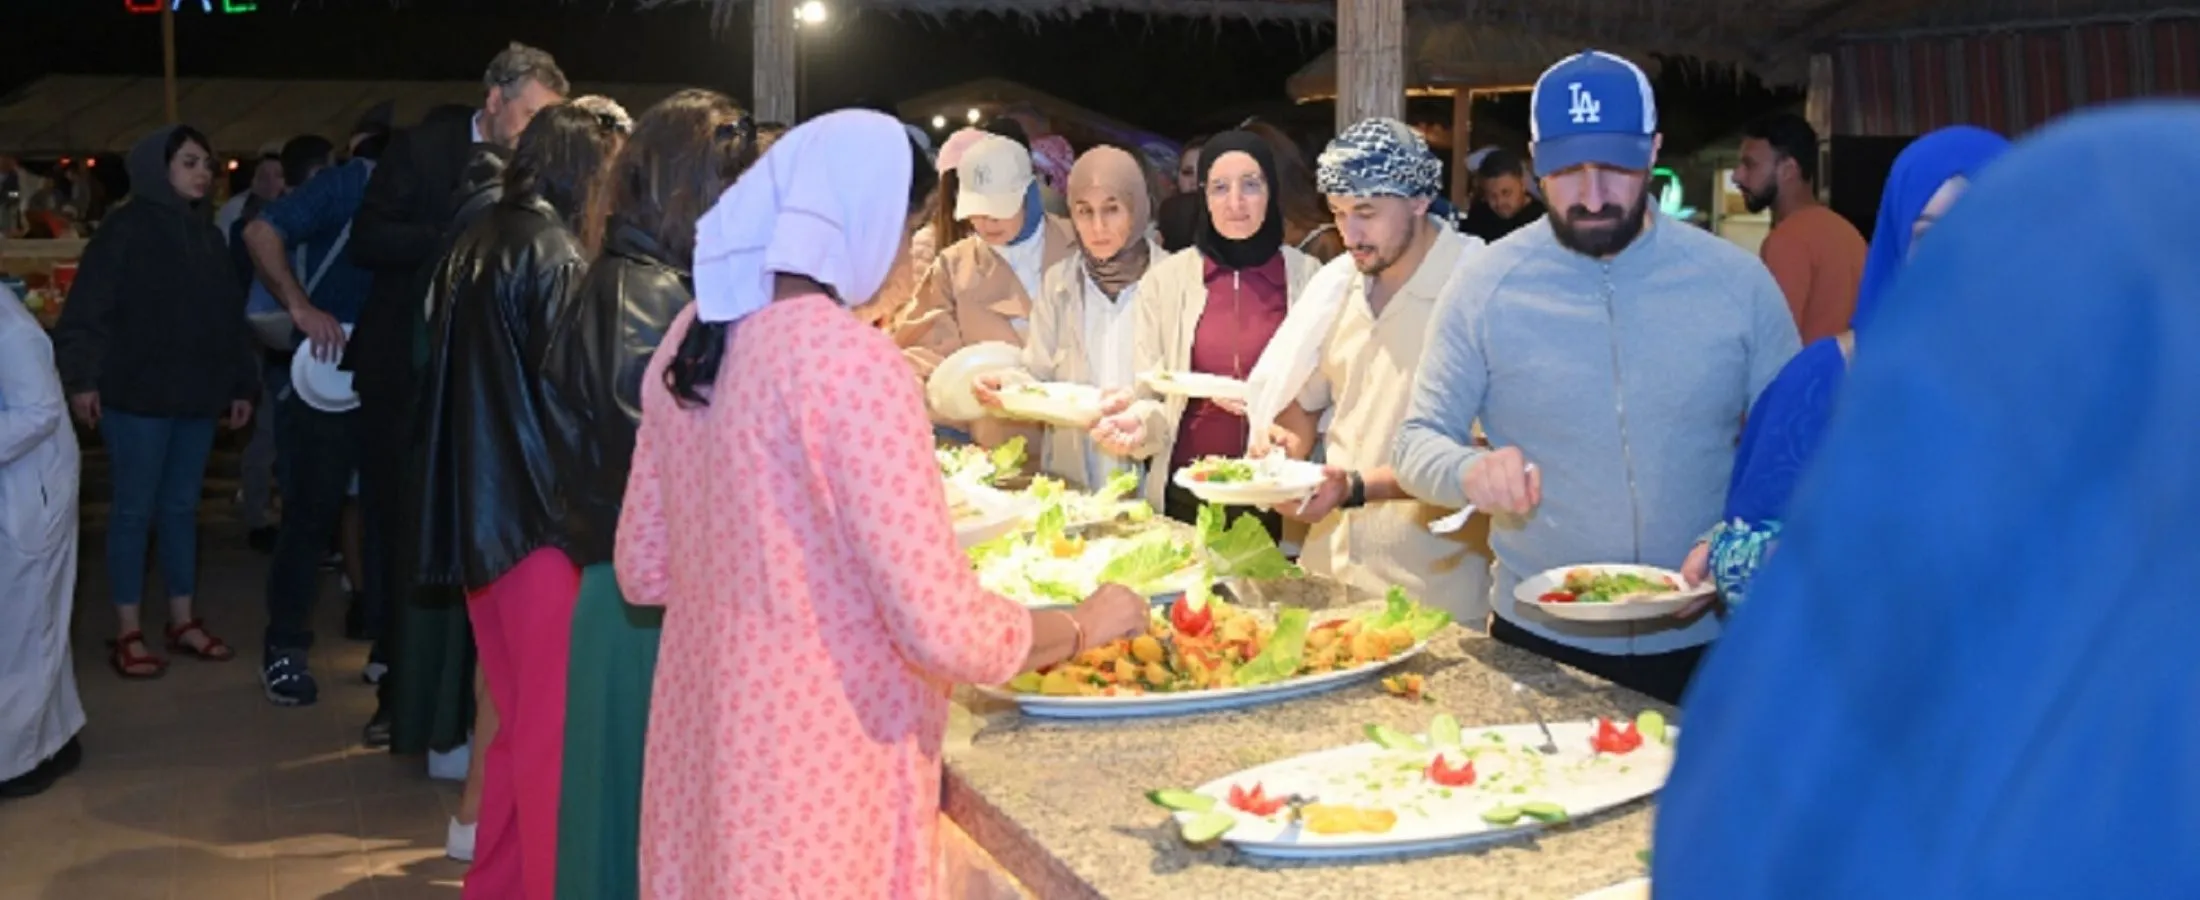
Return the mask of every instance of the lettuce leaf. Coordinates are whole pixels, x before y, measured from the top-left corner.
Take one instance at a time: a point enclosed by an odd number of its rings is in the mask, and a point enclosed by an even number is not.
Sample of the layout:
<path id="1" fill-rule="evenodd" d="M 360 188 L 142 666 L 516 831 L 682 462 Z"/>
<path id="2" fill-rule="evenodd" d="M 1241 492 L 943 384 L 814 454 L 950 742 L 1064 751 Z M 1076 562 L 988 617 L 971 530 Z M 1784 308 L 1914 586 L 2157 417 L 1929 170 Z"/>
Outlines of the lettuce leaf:
<path id="1" fill-rule="evenodd" d="M 1038 500 L 1051 502 L 1061 499 L 1066 491 L 1066 485 L 1061 481 L 1051 477 L 1042 475 L 1033 477 L 1026 488 L 1025 493 Z"/>
<path id="2" fill-rule="evenodd" d="M 1063 507 L 1057 504 L 1049 506 L 1037 519 L 1032 540 L 1036 546 L 1047 546 L 1063 537 L 1067 526 L 1067 516 Z"/>
<path id="3" fill-rule="evenodd" d="M 1257 517 L 1250 515 L 1240 515 L 1225 528 L 1226 512 L 1220 505 L 1209 504 L 1202 507 L 1198 515 L 1199 546 L 1204 551 L 1216 577 L 1236 577 L 1255 579 L 1300 578 L 1305 573 L 1284 555 Z"/>
<path id="4" fill-rule="evenodd" d="M 1093 496 L 1102 503 L 1118 501 L 1132 495 L 1139 487 L 1141 481 L 1135 472 L 1117 472 Z"/>
<path id="5" fill-rule="evenodd" d="M 1087 598 L 1086 594 L 1080 591 L 1076 587 L 1060 582 L 1033 579 L 1026 582 L 1033 594 L 1073 606 L 1082 602 Z"/>
<path id="6" fill-rule="evenodd" d="M 1234 681 L 1241 686 L 1252 686 L 1276 682 L 1296 675 L 1303 661 L 1303 650 L 1308 635 L 1310 615 L 1306 609 L 1284 608 L 1278 613 L 1277 626 L 1259 655 L 1234 672 Z"/>
<path id="7" fill-rule="evenodd" d="M 988 458 L 994 469 L 992 480 L 996 482 L 1013 478 L 1021 469 L 1026 457 L 1025 439 L 1019 436 L 988 452 Z"/>
<path id="8" fill-rule="evenodd" d="M 975 566 L 1009 557 L 1020 543 L 1020 537 L 1013 533 L 969 548 L 967 554 Z"/>
<path id="9" fill-rule="evenodd" d="M 1193 550 L 1162 533 L 1141 540 L 1112 558 L 1099 574 L 1098 582 L 1121 584 L 1134 590 L 1141 590 L 1183 569 L 1194 560 Z"/>
<path id="10" fill-rule="evenodd" d="M 1405 625 L 1416 641 L 1426 640 L 1453 620 L 1451 614 L 1443 609 L 1423 605 L 1409 597 L 1401 587 L 1392 586 L 1386 596 L 1386 609 L 1381 613 L 1370 614 L 1363 618 L 1364 627 L 1381 630 Z"/>

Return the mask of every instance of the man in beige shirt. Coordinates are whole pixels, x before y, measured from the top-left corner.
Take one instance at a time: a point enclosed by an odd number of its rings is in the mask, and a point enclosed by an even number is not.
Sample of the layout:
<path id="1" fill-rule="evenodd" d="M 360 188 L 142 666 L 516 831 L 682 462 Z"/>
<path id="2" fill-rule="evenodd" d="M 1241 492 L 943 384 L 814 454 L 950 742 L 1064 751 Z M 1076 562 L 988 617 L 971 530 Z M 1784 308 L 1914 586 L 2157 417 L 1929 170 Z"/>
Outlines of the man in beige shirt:
<path id="1" fill-rule="evenodd" d="M 1486 518 L 1450 535 L 1431 535 L 1428 524 L 1450 512 L 1412 499 L 1398 485 L 1389 464 L 1392 445 L 1408 409 L 1414 378 L 1439 295 L 1460 260 L 1482 249 L 1480 240 L 1458 233 L 1428 213 L 1440 184 L 1441 165 L 1418 135 L 1396 120 L 1370 119 L 1348 128 L 1321 154 L 1318 178 L 1349 253 L 1331 264 L 1355 267 L 1338 303 L 1324 304 L 1310 296 L 1305 316 L 1325 318 L 1327 327 L 1299 350 L 1315 354 L 1312 373 L 1297 394 L 1301 414 L 1278 418 L 1311 423 L 1326 413 L 1327 425 L 1319 436 L 1330 481 L 1304 504 L 1288 504 L 1278 511 L 1312 525 L 1299 562 L 1308 570 L 1375 594 L 1397 585 L 1420 601 L 1445 608 L 1469 628 L 1484 628 L 1491 574 Z M 1309 446 L 1318 436 L 1304 432 L 1284 439 L 1295 450 Z"/>

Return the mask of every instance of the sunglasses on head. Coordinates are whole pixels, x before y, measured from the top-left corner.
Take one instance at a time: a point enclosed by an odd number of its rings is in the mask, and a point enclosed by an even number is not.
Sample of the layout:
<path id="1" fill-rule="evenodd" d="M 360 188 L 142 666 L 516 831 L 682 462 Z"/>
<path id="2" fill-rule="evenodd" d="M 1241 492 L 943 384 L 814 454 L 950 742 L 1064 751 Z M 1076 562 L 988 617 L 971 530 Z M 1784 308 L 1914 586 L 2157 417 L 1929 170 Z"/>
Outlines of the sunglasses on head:
<path id="1" fill-rule="evenodd" d="M 608 112 L 597 112 L 595 115 L 599 128 L 604 131 L 624 135 L 628 134 L 629 126 L 617 116 Z"/>
<path id="2" fill-rule="evenodd" d="M 714 131 L 714 139 L 720 142 L 737 141 L 744 144 L 753 143 L 756 135 L 756 125 L 752 116 L 744 113 L 737 121 L 719 124 Z"/>

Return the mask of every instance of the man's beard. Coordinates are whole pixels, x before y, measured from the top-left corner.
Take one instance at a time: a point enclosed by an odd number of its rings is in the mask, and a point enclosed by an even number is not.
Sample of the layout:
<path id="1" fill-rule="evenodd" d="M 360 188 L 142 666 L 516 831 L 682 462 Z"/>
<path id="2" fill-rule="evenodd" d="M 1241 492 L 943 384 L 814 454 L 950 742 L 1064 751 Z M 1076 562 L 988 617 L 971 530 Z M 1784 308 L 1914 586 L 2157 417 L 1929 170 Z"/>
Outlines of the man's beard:
<path id="1" fill-rule="evenodd" d="M 1777 183 L 1766 186 L 1762 194 L 1743 187 L 1740 191 L 1744 198 L 1747 211 L 1752 214 L 1763 212 L 1771 207 L 1777 200 L 1779 189 Z"/>
<path id="2" fill-rule="evenodd" d="M 1594 214 L 1578 204 L 1571 207 L 1562 215 L 1554 212 L 1546 216 L 1559 243 L 1575 252 L 1595 258 L 1605 258 L 1616 254 L 1630 245 L 1644 231 L 1650 194 L 1646 180 L 1644 192 L 1628 208 L 1621 210 L 1608 206 Z M 1583 222 L 1614 223 L 1611 227 L 1601 230 L 1585 230 L 1578 227 Z"/>
<path id="3" fill-rule="evenodd" d="M 1418 239 L 1422 223 L 1415 221 L 1410 226 L 1401 242 L 1389 252 L 1383 252 L 1382 248 L 1366 245 L 1347 248 L 1347 252 L 1357 253 L 1362 252 L 1368 253 L 1371 258 L 1363 265 L 1356 256 L 1353 262 L 1360 273 L 1367 276 L 1378 276 L 1399 261 Z"/>

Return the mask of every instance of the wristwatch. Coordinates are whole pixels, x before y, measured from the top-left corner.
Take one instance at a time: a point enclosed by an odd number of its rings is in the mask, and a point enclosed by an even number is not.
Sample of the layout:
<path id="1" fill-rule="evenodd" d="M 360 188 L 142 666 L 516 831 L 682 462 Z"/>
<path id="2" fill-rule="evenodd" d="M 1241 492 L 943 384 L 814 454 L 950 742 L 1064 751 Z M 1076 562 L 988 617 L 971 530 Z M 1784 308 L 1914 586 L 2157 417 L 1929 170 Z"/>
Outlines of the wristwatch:
<path id="1" fill-rule="evenodd" d="M 1355 509 L 1363 507 L 1367 504 L 1366 485 L 1363 477 L 1357 471 L 1347 472 L 1348 492 L 1341 505 L 1347 509 Z"/>

